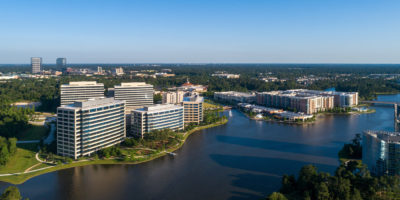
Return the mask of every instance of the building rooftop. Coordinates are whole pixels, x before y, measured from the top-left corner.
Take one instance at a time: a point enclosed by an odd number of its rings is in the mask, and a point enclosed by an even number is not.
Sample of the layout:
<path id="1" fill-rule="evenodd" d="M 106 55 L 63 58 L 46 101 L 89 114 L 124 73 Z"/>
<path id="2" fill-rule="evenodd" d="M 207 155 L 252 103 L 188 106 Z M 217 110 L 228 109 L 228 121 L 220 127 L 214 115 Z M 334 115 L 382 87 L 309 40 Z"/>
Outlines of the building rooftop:
<path id="1" fill-rule="evenodd" d="M 99 85 L 104 86 L 104 84 L 102 83 L 98 83 L 95 81 L 79 81 L 77 82 L 69 82 L 69 84 L 64 84 L 61 86 L 101 86 Z"/>
<path id="2" fill-rule="evenodd" d="M 121 85 L 116 85 L 115 88 L 124 87 L 131 87 L 146 86 L 151 86 L 153 85 L 147 84 L 144 82 L 126 82 L 124 83 L 119 84 Z"/>
<path id="3" fill-rule="evenodd" d="M 376 131 L 368 130 L 364 132 L 370 135 L 380 139 L 388 143 L 396 143 L 400 144 L 400 132 L 396 132 L 380 131 Z"/>
<path id="4" fill-rule="evenodd" d="M 121 103 L 125 103 L 125 101 L 121 100 L 116 100 L 113 98 L 95 98 L 84 101 L 77 101 L 72 104 L 59 106 L 62 108 L 81 109 L 85 109 L 92 108 L 96 107 L 109 105 Z"/>
<path id="5" fill-rule="evenodd" d="M 171 104 L 154 104 L 156 105 L 149 106 L 145 106 L 145 107 L 134 110 L 136 112 L 159 112 L 173 109 L 182 108 L 182 106 Z"/>
<path id="6" fill-rule="evenodd" d="M 199 96 L 190 96 L 188 97 L 184 97 L 183 100 L 185 102 L 204 102 L 204 98 Z"/>
<path id="7" fill-rule="evenodd" d="M 231 91 L 228 91 L 224 92 L 215 92 L 215 94 L 222 94 L 234 96 L 250 97 L 254 97 L 255 95 L 256 94 L 248 93 L 241 92 Z"/>

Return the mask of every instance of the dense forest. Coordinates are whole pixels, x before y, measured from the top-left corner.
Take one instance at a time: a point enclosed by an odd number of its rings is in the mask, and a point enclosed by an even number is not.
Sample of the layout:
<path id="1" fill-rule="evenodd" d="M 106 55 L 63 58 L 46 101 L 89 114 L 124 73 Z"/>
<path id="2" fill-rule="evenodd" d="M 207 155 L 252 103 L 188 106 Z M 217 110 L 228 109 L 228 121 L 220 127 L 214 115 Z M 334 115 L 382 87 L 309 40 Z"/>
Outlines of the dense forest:
<path id="1" fill-rule="evenodd" d="M 16 153 L 17 149 L 17 139 L 15 138 L 9 138 L 7 139 L 3 137 L 0 137 L 0 165 L 4 166 L 15 153 Z"/>
<path id="2" fill-rule="evenodd" d="M 339 153 L 339 158 L 351 160 L 343 160 L 342 164 L 337 169 L 333 176 L 328 173 L 319 172 L 315 166 L 309 165 L 305 166 L 301 169 L 297 178 L 293 175 L 284 175 L 282 179 L 282 184 L 280 190 L 271 194 L 266 198 L 269 200 L 295 200 L 299 199 L 310 200 L 375 200 L 400 199 L 400 177 L 396 176 L 380 176 L 382 177 L 371 176 L 366 165 L 362 164 L 360 160 L 362 156 L 361 135 L 357 133 L 350 143 L 344 144 Z"/>
<path id="3" fill-rule="evenodd" d="M 122 76 L 64 76 L 42 79 L 24 79 L 4 81 L 0 83 L 0 136 L 10 137 L 14 136 L 17 130 L 23 130 L 27 125 L 28 120 L 33 113 L 32 109 L 22 109 L 9 106 L 12 102 L 25 101 L 40 101 L 42 105 L 35 110 L 40 111 L 55 112 L 60 103 L 60 85 L 73 81 L 96 81 L 105 84 L 106 94 L 109 89 L 122 82 L 143 81 L 152 84 L 158 90 L 163 90 L 167 88 L 180 85 L 186 82 L 187 78 L 193 83 L 207 85 L 209 91 L 204 95 L 209 98 L 216 91 L 264 91 L 304 88 L 322 90 L 333 87 L 338 91 L 358 91 L 361 99 L 373 99 L 378 93 L 396 93 L 400 91 L 400 86 L 397 80 L 387 80 L 382 77 L 374 78 L 367 78 L 371 74 L 400 74 L 400 68 L 396 65 L 303 65 L 299 64 L 285 65 L 268 65 L 256 64 L 252 65 L 240 64 L 220 65 L 214 64 L 200 65 L 167 64 L 157 66 L 139 64 L 135 65 L 123 65 L 126 75 Z M 168 67 L 177 76 L 171 77 L 147 78 L 133 76 L 129 71 L 139 71 L 143 69 L 151 69 L 157 71 Z M 30 67 L 17 65 L 3 66 L 0 69 L 2 73 L 13 72 L 26 72 Z M 240 74 L 240 79 L 227 79 L 210 76 L 217 71 L 223 71 Z M 296 78 L 303 76 L 324 77 L 327 79 L 318 80 L 306 85 L 296 82 Z M 285 81 L 267 82 L 260 80 L 266 74 L 285 79 Z M 98 65 L 75 65 L 74 67 L 83 67 L 95 69 Z M 117 66 L 111 65 L 101 65 L 104 69 L 109 70 Z M 44 69 L 56 69 L 51 65 L 46 65 Z M 161 95 L 155 96 L 156 103 L 160 101 Z"/>
<path id="4" fill-rule="evenodd" d="M 323 90 L 334 87 L 338 91 L 358 91 L 361 99 L 371 99 L 375 98 L 375 94 L 386 93 L 396 93 L 400 91 L 400 86 L 396 80 L 386 80 L 383 78 L 371 78 L 365 77 L 371 74 L 381 74 L 385 73 L 396 74 L 400 74 L 400 68 L 396 67 L 398 65 L 386 65 L 382 66 L 368 65 L 364 67 L 357 65 L 257 65 L 162 65 L 158 67 L 150 66 L 143 66 L 129 65 L 125 67 L 126 75 L 117 77 L 113 76 L 63 76 L 54 78 L 42 79 L 27 79 L 6 81 L 0 84 L 0 97 L 9 99 L 13 102 L 20 101 L 39 101 L 43 104 L 37 110 L 54 112 L 59 104 L 59 91 L 60 85 L 73 81 L 96 81 L 104 84 L 107 92 L 107 90 L 122 82 L 139 81 L 143 81 L 155 86 L 155 89 L 160 90 L 179 85 L 185 83 L 188 77 L 192 83 L 207 85 L 210 95 L 215 91 L 260 91 L 282 90 L 300 88 Z M 171 68 L 176 77 L 145 78 L 132 76 L 129 72 L 144 69 L 148 69 L 159 70 L 165 68 Z M 239 79 L 227 79 L 209 76 L 216 71 L 225 71 L 229 73 L 237 73 L 241 75 Z M 328 78 L 321 80 L 317 80 L 307 85 L 296 82 L 296 78 L 309 75 Z M 287 80 L 283 82 L 265 82 L 259 79 L 266 74 L 271 74 L 275 77 Z M 0 71 L 6 72 L 11 69 L 18 71 L 19 67 L 13 68 L 2 66 Z M 78 65 L 76 66 L 93 68 L 98 65 Z M 104 69 L 112 69 L 112 65 L 105 65 Z"/>
<path id="5" fill-rule="evenodd" d="M 7 99 L 7 97 L 1 97 L 0 95 L 0 136 L 7 137 L 16 137 L 17 133 L 26 129 L 29 127 L 29 120 L 33 118 L 34 113 L 34 109 L 28 108 L 23 108 L 15 107 L 10 105 L 12 101 Z"/>
<path id="6" fill-rule="evenodd" d="M 10 186 L 6 188 L 0 196 L 0 200 L 22 200 L 23 198 L 21 194 L 20 193 L 19 189 L 15 186 Z M 28 198 L 25 199 L 28 200 Z"/>
<path id="7" fill-rule="evenodd" d="M 306 200 L 324 200 L 328 199 L 337 200 L 375 200 L 398 199 L 400 198 L 400 181 L 399 177 L 390 176 L 372 177 L 365 166 L 359 166 L 359 163 L 355 161 L 351 161 L 344 165 L 339 166 L 333 176 L 328 173 L 318 172 L 316 167 L 311 165 L 304 166 L 300 171 L 297 179 L 292 175 L 285 175 L 282 179 L 282 185 L 280 191 L 270 195 L 267 199 L 272 200 L 284 199 L 293 200 L 303 199 Z"/>

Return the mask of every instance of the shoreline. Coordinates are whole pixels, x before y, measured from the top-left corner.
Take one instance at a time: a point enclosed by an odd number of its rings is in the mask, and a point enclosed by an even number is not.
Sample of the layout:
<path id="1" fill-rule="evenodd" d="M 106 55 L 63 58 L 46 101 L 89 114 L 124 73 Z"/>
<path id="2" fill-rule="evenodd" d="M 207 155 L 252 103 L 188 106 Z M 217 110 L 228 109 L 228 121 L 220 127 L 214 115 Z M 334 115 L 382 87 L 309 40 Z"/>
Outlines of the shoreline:
<path id="1" fill-rule="evenodd" d="M 228 119 L 225 119 L 218 122 L 211 124 L 197 127 L 184 133 L 182 141 L 178 145 L 165 150 L 154 155 L 150 155 L 150 156 L 142 160 L 134 161 L 127 161 L 120 158 L 101 159 L 95 160 L 85 160 L 79 161 L 79 160 L 69 164 L 65 164 L 50 166 L 45 167 L 24 173 L 24 172 L 6 174 L 0 175 L 0 181 L 3 182 L 12 184 L 16 185 L 21 184 L 30 179 L 34 177 L 48 173 L 65 169 L 84 166 L 91 165 L 96 165 L 125 164 L 133 165 L 151 161 L 166 155 L 179 149 L 184 145 L 188 137 L 195 132 L 198 131 L 226 124 L 228 121 Z"/>
<path id="2" fill-rule="evenodd" d="M 335 115 L 351 115 L 370 114 L 374 113 L 377 111 L 375 109 L 371 109 L 365 112 L 355 111 L 353 111 L 345 113 L 339 113 L 323 112 L 314 114 L 316 118 L 311 121 L 287 121 L 276 119 L 257 118 L 249 116 L 249 114 L 240 110 L 241 109 L 236 109 L 248 117 L 249 119 L 257 121 L 262 121 L 269 122 L 286 124 L 293 125 L 304 125 L 313 124 L 317 122 L 318 118 L 318 116 Z"/>

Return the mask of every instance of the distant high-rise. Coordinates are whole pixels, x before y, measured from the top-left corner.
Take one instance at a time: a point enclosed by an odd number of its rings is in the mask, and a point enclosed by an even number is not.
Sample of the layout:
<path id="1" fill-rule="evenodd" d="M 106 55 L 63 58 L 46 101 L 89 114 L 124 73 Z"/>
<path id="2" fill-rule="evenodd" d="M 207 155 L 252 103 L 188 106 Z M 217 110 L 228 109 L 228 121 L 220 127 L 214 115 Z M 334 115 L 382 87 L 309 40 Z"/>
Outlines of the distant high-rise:
<path id="1" fill-rule="evenodd" d="M 61 105 L 66 105 L 71 104 L 76 101 L 89 100 L 87 99 L 104 97 L 104 84 L 102 83 L 98 83 L 95 81 L 82 81 L 78 82 L 70 82 L 69 84 L 65 84 L 61 85 Z"/>
<path id="2" fill-rule="evenodd" d="M 125 128 L 125 119 L 124 115 L 125 111 L 125 102 L 123 101 L 114 100 L 114 98 L 101 98 L 80 102 L 76 102 L 70 105 L 58 107 L 57 112 L 57 155 L 66 156 L 76 159 L 79 157 L 89 155 L 99 150 L 122 142 L 126 135 Z"/>
<path id="3" fill-rule="evenodd" d="M 126 102 L 127 111 L 134 109 L 153 105 L 153 95 L 154 91 L 153 89 L 153 85 L 147 84 L 144 82 L 132 82 L 128 83 L 121 83 L 121 85 L 115 85 L 114 88 L 114 95 L 116 100 L 125 100 Z"/>
<path id="4" fill-rule="evenodd" d="M 103 74 L 103 70 L 101 66 L 98 66 L 97 69 L 97 73 L 98 75 L 102 75 Z"/>
<path id="5" fill-rule="evenodd" d="M 113 72 L 113 74 L 119 76 L 124 75 L 124 72 L 122 67 L 118 67 L 120 68 L 115 68 Z"/>
<path id="6" fill-rule="evenodd" d="M 66 68 L 66 58 L 57 58 L 56 61 L 56 67 L 60 69 Z"/>
<path id="7" fill-rule="evenodd" d="M 40 57 L 32 57 L 31 60 L 31 64 L 32 72 L 33 74 L 40 73 L 42 69 L 42 58 Z"/>

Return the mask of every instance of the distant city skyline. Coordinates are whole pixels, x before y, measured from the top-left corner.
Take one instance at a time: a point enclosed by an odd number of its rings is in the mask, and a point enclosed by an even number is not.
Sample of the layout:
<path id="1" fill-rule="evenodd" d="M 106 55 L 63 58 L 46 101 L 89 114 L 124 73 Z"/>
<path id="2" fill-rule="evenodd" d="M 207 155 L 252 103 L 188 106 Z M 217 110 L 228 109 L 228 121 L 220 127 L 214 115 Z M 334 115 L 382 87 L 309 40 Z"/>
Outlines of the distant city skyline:
<path id="1" fill-rule="evenodd" d="M 286 0 L 274 1 L 229 1 L 225 0 L 217 1 L 206 0 L 202 1 L 104 1 L 23 1 L 15 2 L 11 1 L 3 2 L 0 22 L 5 31 L 0 32 L 0 64 L 30 64 L 30 57 L 43 57 L 43 64 L 54 64 L 57 57 L 66 57 L 69 63 L 283 63 L 400 63 L 400 20 L 400 2 L 394 0 L 382 1 L 362 0 L 348 1 L 344 0 L 330 1 L 311 0 L 307 1 Z"/>

